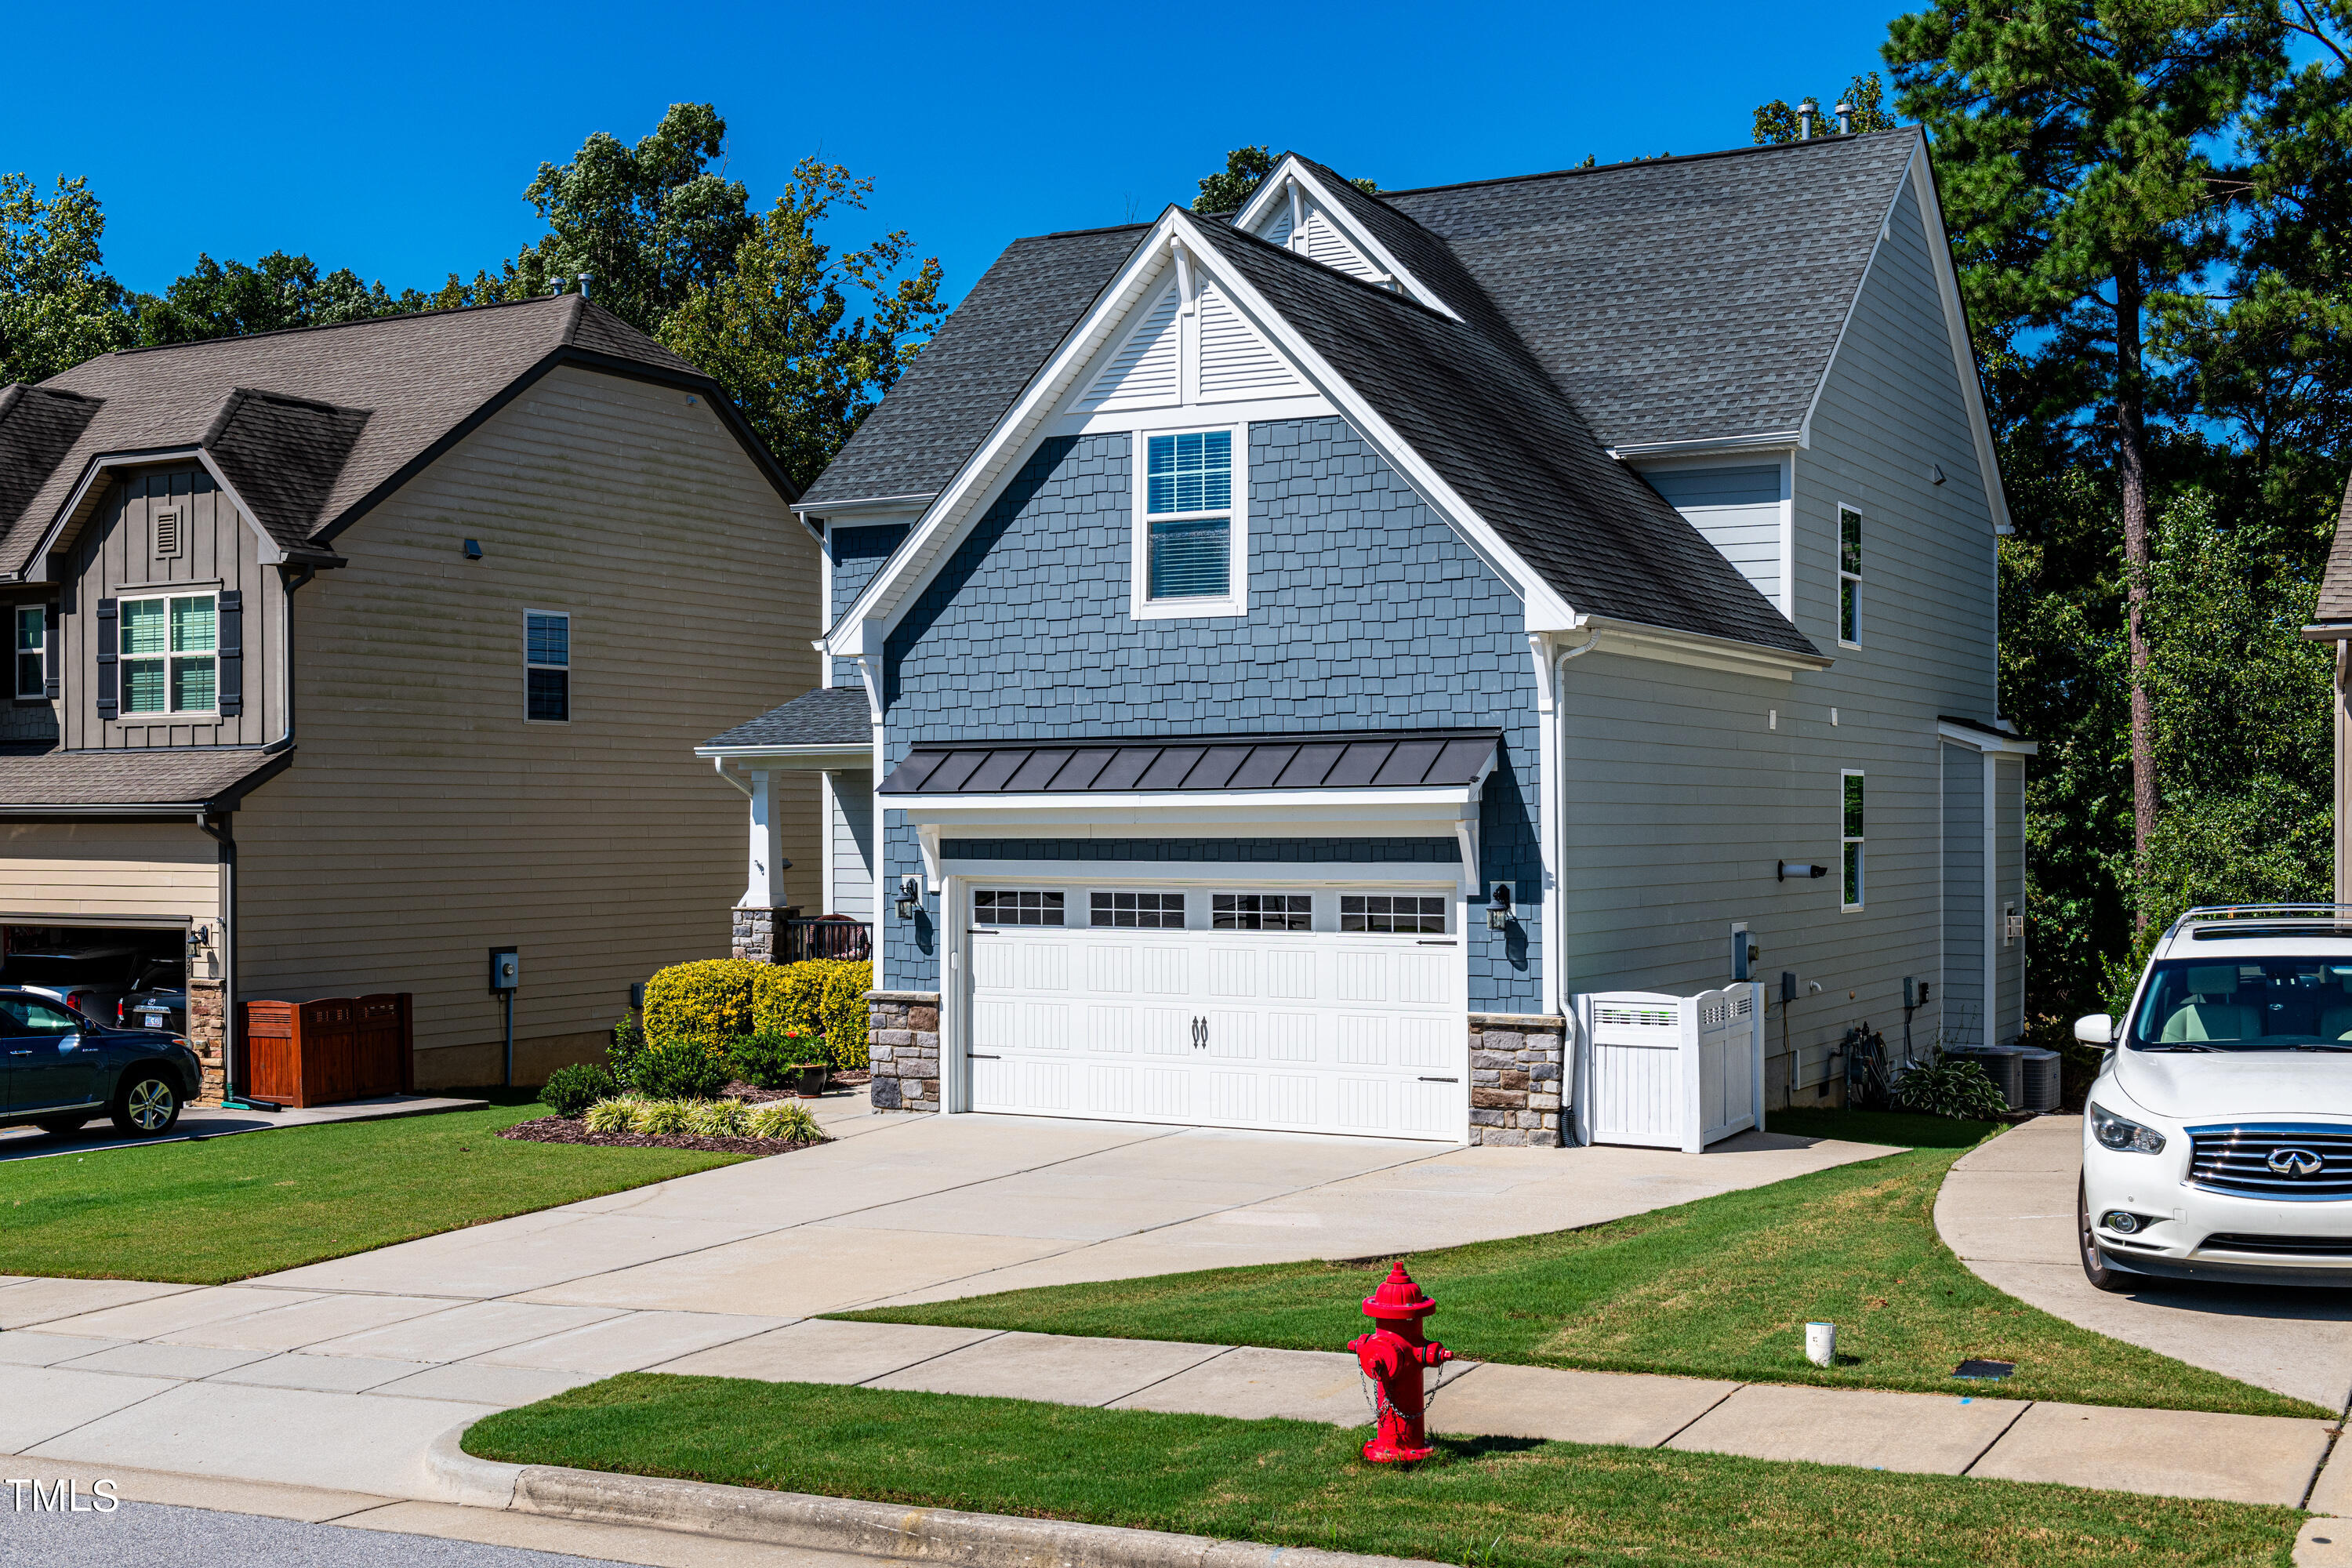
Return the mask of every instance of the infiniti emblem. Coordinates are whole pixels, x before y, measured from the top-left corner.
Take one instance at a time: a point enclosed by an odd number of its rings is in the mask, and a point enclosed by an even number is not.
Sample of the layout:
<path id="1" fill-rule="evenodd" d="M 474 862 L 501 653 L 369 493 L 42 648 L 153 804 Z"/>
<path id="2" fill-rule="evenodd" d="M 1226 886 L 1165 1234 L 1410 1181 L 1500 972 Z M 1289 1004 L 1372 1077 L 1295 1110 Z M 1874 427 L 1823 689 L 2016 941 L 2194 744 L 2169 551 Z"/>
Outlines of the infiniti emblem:
<path id="1" fill-rule="evenodd" d="M 2320 1155 L 2309 1150 L 2294 1147 L 2277 1149 L 2268 1156 L 2266 1163 L 2271 1172 L 2294 1178 L 2300 1178 L 2315 1175 L 2320 1173 L 2323 1163 Z"/>

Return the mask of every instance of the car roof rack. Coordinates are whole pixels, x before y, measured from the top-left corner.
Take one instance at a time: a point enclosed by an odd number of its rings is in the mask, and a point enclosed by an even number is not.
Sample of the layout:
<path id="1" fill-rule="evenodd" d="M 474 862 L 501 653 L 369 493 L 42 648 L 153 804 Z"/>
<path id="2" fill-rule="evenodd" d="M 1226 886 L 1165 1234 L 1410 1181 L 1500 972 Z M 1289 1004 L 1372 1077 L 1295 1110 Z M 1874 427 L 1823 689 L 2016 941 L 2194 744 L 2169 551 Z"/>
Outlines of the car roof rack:
<path id="1" fill-rule="evenodd" d="M 2164 934 L 2168 939 L 2189 926 L 2243 921 L 2257 922 L 2266 927 L 2352 928 L 2352 904 L 2271 902 L 2218 906 L 2200 906 L 2186 910 L 2172 922 Z"/>

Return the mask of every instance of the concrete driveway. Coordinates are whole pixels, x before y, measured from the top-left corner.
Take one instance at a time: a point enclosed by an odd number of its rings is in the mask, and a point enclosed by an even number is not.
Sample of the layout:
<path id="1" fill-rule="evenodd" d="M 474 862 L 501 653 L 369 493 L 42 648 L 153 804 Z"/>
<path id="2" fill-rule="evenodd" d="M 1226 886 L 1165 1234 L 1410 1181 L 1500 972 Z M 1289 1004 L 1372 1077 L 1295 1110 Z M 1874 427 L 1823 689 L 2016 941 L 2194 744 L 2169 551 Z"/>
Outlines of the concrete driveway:
<path id="1" fill-rule="evenodd" d="M 2081 1270 L 2074 1230 L 2082 1129 L 2081 1117 L 2045 1116 L 2015 1129 L 1956 1162 L 1938 1196 L 1934 1216 L 1940 1235 L 1973 1272 L 1999 1289 L 2081 1326 L 2252 1384 L 2342 1411 L 2352 1402 L 2352 1291 L 2294 1287 L 2227 1286 L 2172 1281 L 2122 1295 L 2092 1289 Z"/>
<path id="2" fill-rule="evenodd" d="M 1489 1149 L 1012 1118 L 893 1115 L 838 1104 L 823 1111 L 835 1142 L 224 1287 L 39 1279 L 0 1283 L 0 1357 L 11 1398 L 0 1404 L 0 1452 L 396 1496 L 432 1497 L 421 1458 L 432 1436 L 488 1413 L 623 1371 L 659 1368 L 692 1357 L 696 1372 L 723 1371 L 729 1348 L 822 1311 L 1064 1282 L 1291 1259 L 1381 1255 L 1581 1226 L 1888 1153 L 1885 1147 L 1748 1134 L 1697 1156 L 1665 1151 Z M 904 1358 L 885 1357 L 862 1381 L 898 1372 Z"/>

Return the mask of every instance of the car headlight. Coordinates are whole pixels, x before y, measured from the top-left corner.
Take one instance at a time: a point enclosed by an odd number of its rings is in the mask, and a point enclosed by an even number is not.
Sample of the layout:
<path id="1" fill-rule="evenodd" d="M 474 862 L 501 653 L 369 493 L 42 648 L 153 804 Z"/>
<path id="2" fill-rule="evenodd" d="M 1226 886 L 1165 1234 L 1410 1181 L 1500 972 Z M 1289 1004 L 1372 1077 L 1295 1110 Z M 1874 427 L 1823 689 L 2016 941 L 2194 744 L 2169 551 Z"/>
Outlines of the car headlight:
<path id="1" fill-rule="evenodd" d="M 2095 1137 L 2105 1147 L 2120 1152 L 2133 1152 L 2154 1154 L 2161 1152 L 2167 1142 L 2164 1134 L 2114 1114 L 2093 1103 L 2088 1108 Z"/>

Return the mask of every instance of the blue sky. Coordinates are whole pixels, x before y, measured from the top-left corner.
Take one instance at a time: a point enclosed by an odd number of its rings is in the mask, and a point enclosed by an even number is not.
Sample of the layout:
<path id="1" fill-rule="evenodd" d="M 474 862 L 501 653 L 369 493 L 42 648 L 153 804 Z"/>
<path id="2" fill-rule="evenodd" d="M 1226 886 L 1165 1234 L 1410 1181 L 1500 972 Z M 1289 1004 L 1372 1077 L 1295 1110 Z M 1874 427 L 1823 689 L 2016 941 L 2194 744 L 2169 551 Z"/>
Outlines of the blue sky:
<path id="1" fill-rule="evenodd" d="M 208 9 L 197 24 L 186 6 L 19 6 L 9 24 L 18 58 L 87 66 L 19 73 L 0 104 L 0 170 L 87 175 L 106 206 L 108 267 L 131 288 L 159 289 L 203 252 L 244 260 L 279 247 L 402 288 L 493 265 L 541 232 L 520 195 L 541 160 L 562 161 L 597 130 L 634 142 L 672 100 L 714 101 L 730 122 L 730 170 L 764 207 L 801 155 L 816 152 L 876 180 L 875 202 L 829 236 L 845 244 L 898 226 L 946 265 L 949 294 L 959 295 L 1012 237 L 1143 218 L 1179 200 L 1237 143 L 1292 147 L 1391 189 L 1748 142 L 1752 107 L 1769 98 L 1832 92 L 1874 65 L 1890 4 L 1517 5 L 1459 10 L 1382 5 L 847 7 L 615 5 L 583 2 L 498 11 L 414 6 Z"/>

